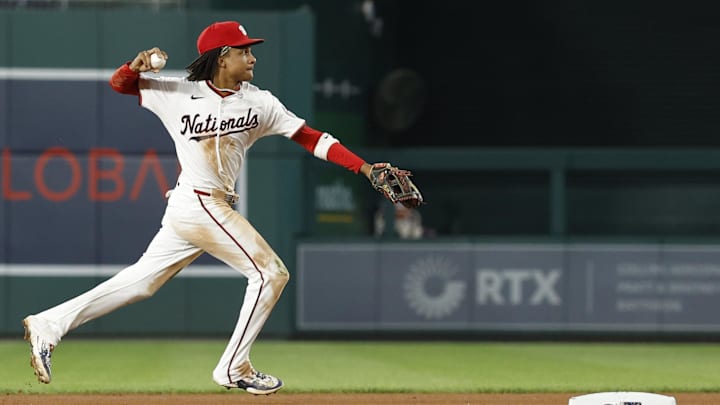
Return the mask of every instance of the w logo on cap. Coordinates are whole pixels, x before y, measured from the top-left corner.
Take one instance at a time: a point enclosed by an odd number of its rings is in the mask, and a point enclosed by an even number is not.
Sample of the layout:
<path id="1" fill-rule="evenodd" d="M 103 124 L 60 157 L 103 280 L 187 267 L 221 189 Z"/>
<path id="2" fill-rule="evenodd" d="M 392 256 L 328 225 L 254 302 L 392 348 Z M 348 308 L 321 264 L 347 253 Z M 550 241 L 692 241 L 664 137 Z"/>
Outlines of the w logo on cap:
<path id="1" fill-rule="evenodd" d="M 264 40 L 259 38 L 249 38 L 245 29 L 242 25 L 235 21 L 223 21 L 221 22 L 216 22 L 205 28 L 200 34 L 197 40 L 197 45 L 198 53 L 202 55 L 207 51 L 225 46 L 232 47 L 244 47 L 264 42 Z"/>

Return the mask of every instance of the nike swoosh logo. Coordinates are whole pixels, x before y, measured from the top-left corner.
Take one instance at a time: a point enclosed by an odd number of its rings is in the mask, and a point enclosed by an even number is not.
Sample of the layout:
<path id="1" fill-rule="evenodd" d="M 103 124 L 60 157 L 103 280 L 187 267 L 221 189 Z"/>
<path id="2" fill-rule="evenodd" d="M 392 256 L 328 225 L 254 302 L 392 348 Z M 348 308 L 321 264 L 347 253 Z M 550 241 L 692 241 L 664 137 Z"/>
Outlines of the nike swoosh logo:
<path id="1" fill-rule="evenodd" d="M 205 98 L 203 96 L 199 96 L 191 95 L 191 99 L 193 100 Z"/>

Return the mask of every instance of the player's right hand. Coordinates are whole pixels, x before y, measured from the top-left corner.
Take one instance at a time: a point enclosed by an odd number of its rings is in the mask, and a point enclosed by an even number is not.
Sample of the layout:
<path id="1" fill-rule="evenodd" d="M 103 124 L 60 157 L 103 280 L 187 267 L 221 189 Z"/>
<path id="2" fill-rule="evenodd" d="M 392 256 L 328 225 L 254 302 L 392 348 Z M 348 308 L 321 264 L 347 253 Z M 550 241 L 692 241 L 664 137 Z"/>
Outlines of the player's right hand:
<path id="1" fill-rule="evenodd" d="M 150 58 L 153 53 L 157 53 L 167 59 L 167 53 L 163 51 L 158 47 L 154 47 L 148 50 L 140 51 L 138 54 L 129 65 L 130 69 L 136 72 L 144 72 L 151 71 L 156 73 L 160 71 L 160 69 L 152 69 Z"/>

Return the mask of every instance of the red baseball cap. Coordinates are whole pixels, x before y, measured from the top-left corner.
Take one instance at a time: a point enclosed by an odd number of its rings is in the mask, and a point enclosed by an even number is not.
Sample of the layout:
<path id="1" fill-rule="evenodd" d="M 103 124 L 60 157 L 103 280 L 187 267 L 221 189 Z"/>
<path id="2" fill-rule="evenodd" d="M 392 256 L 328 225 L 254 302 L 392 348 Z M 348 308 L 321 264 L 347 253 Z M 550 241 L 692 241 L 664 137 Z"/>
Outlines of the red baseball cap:
<path id="1" fill-rule="evenodd" d="M 203 30 L 200 34 L 197 40 L 197 48 L 200 55 L 210 50 L 224 46 L 237 47 L 247 46 L 264 42 L 264 39 L 254 38 L 249 38 L 245 29 L 240 23 L 233 21 L 225 21 L 221 22 L 215 22 Z"/>

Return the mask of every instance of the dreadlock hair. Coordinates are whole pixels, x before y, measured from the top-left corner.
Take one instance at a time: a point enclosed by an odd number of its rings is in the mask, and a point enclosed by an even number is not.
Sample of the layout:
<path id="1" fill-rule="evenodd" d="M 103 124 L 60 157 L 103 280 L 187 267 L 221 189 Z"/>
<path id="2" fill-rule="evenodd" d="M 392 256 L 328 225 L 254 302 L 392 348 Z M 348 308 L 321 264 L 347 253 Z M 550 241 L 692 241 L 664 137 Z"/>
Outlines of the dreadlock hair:
<path id="1" fill-rule="evenodd" d="M 221 48 L 216 48 L 206 52 L 201 55 L 189 65 L 185 68 L 188 73 L 187 80 L 190 81 L 198 81 L 211 80 L 217 71 L 218 67 L 217 62 L 221 52 Z"/>

